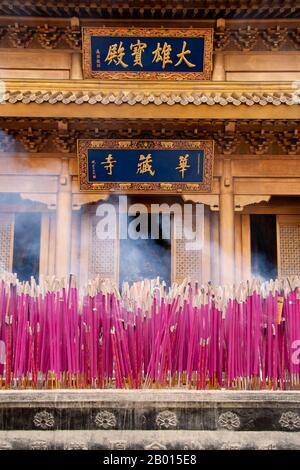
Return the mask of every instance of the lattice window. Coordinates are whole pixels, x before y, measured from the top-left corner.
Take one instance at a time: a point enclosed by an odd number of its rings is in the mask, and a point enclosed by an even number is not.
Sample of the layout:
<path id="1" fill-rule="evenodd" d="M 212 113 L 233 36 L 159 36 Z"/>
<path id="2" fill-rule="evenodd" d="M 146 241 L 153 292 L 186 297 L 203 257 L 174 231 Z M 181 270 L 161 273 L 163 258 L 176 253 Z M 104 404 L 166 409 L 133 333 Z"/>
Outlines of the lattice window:
<path id="1" fill-rule="evenodd" d="M 179 282 L 183 281 L 186 278 L 201 282 L 202 278 L 202 249 L 191 249 L 191 239 L 186 238 L 186 234 L 185 230 L 189 231 L 191 230 L 195 231 L 195 216 L 184 214 L 184 230 L 178 229 L 177 227 L 176 216 L 173 220 L 174 228 L 174 238 L 173 242 L 175 245 L 175 250 L 173 250 L 173 260 L 175 265 L 174 276 L 174 281 Z M 178 238 L 176 237 L 181 234 L 183 238 Z M 198 225 L 197 230 L 198 232 L 200 230 L 200 226 Z M 202 213 L 202 224 L 204 213 Z M 198 224 L 201 221 L 198 219 Z M 180 221 L 178 220 L 179 224 L 181 225 Z"/>
<path id="2" fill-rule="evenodd" d="M 117 240 L 109 240 L 111 239 L 103 240 L 98 238 L 96 231 L 97 224 L 100 218 L 90 213 L 90 229 L 89 252 L 89 263 L 88 261 L 89 269 L 89 279 L 99 275 L 100 277 L 114 279 L 116 280 L 116 273 L 117 259 L 118 251 Z"/>
<path id="3" fill-rule="evenodd" d="M 2 213 L 0 216 L 0 271 L 10 271 L 12 262 L 11 258 L 12 250 L 13 228 L 13 224 L 14 218 L 13 214 L 6 214 Z"/>
<path id="4" fill-rule="evenodd" d="M 178 239 L 173 241 L 176 245 L 175 251 L 176 255 L 175 266 L 176 266 L 175 273 L 175 281 L 180 282 L 186 278 L 201 281 L 202 275 L 202 258 L 200 250 L 186 250 L 186 240 L 182 239 Z"/>
<path id="5" fill-rule="evenodd" d="M 280 254 L 280 267 L 279 265 L 280 276 L 300 275 L 300 223 L 298 224 L 280 224 L 279 226 L 280 244 L 279 242 Z"/>

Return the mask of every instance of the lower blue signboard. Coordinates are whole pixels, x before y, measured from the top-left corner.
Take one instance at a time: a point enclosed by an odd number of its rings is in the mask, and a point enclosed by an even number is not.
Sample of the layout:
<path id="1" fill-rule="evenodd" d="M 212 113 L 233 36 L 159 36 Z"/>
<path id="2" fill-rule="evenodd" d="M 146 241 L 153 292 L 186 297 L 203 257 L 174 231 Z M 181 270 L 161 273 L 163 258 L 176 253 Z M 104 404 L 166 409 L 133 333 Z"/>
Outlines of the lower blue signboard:
<path id="1" fill-rule="evenodd" d="M 213 158 L 213 142 L 209 141 L 143 141 L 133 140 L 129 141 L 107 140 L 78 140 L 80 190 L 87 190 L 133 192 L 143 191 L 174 192 L 190 192 L 209 191 L 211 187 Z"/>

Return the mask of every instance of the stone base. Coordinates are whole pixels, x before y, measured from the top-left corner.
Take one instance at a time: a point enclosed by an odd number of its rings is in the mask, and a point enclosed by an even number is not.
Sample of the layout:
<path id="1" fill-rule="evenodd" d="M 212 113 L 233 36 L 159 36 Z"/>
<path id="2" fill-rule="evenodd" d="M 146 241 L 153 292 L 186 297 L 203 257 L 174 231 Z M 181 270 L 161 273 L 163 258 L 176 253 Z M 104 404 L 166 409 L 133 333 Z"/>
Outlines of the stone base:
<path id="1" fill-rule="evenodd" d="M 24 391 L 0 391 L 0 449 L 142 449 L 151 450 L 245 449 L 300 449 L 300 392 L 260 392 L 157 390 L 53 390 L 43 391 L 28 390 Z"/>
<path id="2" fill-rule="evenodd" d="M 37 431 L 0 431 L 0 450 L 22 449 L 43 450 L 157 450 L 239 450 L 243 449 L 252 450 L 300 450 L 300 437 L 298 433 L 273 431 L 261 432 L 252 431 L 248 432 L 218 431 L 192 431 L 177 430 L 175 431 L 47 431 L 43 432 Z"/>

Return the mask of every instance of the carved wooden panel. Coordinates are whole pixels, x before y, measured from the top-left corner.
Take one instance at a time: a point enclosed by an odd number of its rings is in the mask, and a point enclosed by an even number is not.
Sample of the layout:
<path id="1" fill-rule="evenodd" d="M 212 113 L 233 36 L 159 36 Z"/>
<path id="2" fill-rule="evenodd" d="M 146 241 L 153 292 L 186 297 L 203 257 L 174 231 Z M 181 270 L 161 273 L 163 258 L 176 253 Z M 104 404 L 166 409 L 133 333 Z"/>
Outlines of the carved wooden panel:
<path id="1" fill-rule="evenodd" d="M 203 258 L 201 249 L 191 249 L 191 241 L 186 238 L 184 232 L 182 238 L 177 238 L 178 230 L 176 226 L 175 219 L 173 223 L 174 231 L 173 229 L 174 236 L 172 242 L 172 282 L 181 282 L 185 279 L 196 280 L 200 282 L 202 281 L 203 273 L 203 268 L 202 264 Z M 189 223 L 188 218 L 186 218 L 184 223 Z M 193 230 L 195 228 L 193 223 Z"/>
<path id="2" fill-rule="evenodd" d="M 278 239 L 277 243 L 278 253 L 278 272 L 280 277 L 298 275 L 300 274 L 300 216 L 277 216 L 277 235 Z"/>
<path id="3" fill-rule="evenodd" d="M 14 218 L 14 214 L 0 213 L 0 271 L 11 271 L 12 265 L 12 248 L 13 240 Z"/>
<path id="4" fill-rule="evenodd" d="M 88 276 L 90 280 L 97 276 L 117 280 L 117 268 L 119 244 L 117 239 L 102 239 L 97 236 L 97 225 L 100 219 L 100 217 L 96 215 L 96 210 L 97 206 L 91 206 L 89 213 L 90 220 L 89 227 L 89 240 L 88 271 Z"/>

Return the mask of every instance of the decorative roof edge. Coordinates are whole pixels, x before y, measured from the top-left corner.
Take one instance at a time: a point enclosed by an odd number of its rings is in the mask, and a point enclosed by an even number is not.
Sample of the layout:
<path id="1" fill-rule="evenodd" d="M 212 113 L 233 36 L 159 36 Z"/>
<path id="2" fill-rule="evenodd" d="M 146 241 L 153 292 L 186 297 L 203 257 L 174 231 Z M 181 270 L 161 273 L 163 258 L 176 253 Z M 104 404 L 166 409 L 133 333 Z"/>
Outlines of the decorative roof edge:
<path id="1" fill-rule="evenodd" d="M 46 103 L 53 104 L 60 103 L 65 105 L 72 104 L 100 104 L 104 105 L 113 104 L 118 105 L 127 104 L 132 105 L 139 104 L 143 105 L 152 104 L 159 105 L 166 104 L 170 106 L 177 104 L 184 105 L 216 105 L 225 106 L 230 104 L 237 106 L 241 105 L 252 106 L 256 104 L 261 106 L 270 105 L 278 106 L 284 104 L 290 106 L 300 104 L 300 82 L 266 82 L 262 83 L 244 82 L 170 82 L 166 83 L 159 81 L 154 82 L 138 81 L 104 81 L 100 82 L 75 80 L 66 81 L 10 80 L 4 80 L 0 89 L 0 100 L 1 104 L 32 103 L 41 104 Z"/>

